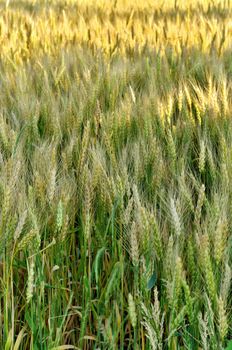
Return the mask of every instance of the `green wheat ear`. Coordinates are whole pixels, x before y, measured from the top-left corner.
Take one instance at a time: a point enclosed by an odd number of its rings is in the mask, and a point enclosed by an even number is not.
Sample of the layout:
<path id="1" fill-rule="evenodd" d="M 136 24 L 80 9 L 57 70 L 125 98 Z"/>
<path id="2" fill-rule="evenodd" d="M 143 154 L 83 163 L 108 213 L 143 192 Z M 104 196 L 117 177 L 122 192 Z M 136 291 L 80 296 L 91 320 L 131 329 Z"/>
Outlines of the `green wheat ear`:
<path id="1" fill-rule="evenodd" d="M 60 200 L 57 207 L 56 223 L 56 228 L 58 232 L 62 229 L 63 223 L 63 204 L 61 200 Z"/>
<path id="2" fill-rule="evenodd" d="M 134 300 L 132 295 L 129 292 L 128 297 L 128 304 L 129 314 L 131 322 L 131 323 L 134 329 L 136 327 L 137 321 L 136 308 Z"/>

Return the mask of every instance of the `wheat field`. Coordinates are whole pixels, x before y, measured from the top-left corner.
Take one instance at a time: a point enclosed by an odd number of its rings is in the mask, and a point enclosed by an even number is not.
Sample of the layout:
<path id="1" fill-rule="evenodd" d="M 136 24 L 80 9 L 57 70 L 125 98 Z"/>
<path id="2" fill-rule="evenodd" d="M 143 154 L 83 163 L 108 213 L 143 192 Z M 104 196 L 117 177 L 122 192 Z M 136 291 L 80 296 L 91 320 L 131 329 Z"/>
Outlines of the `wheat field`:
<path id="1" fill-rule="evenodd" d="M 0 349 L 7 350 L 122 350 L 214 350 L 232 350 L 232 92 L 232 4 L 230 0 L 220 1 L 96 0 L 9 0 L 0 3 Z"/>

